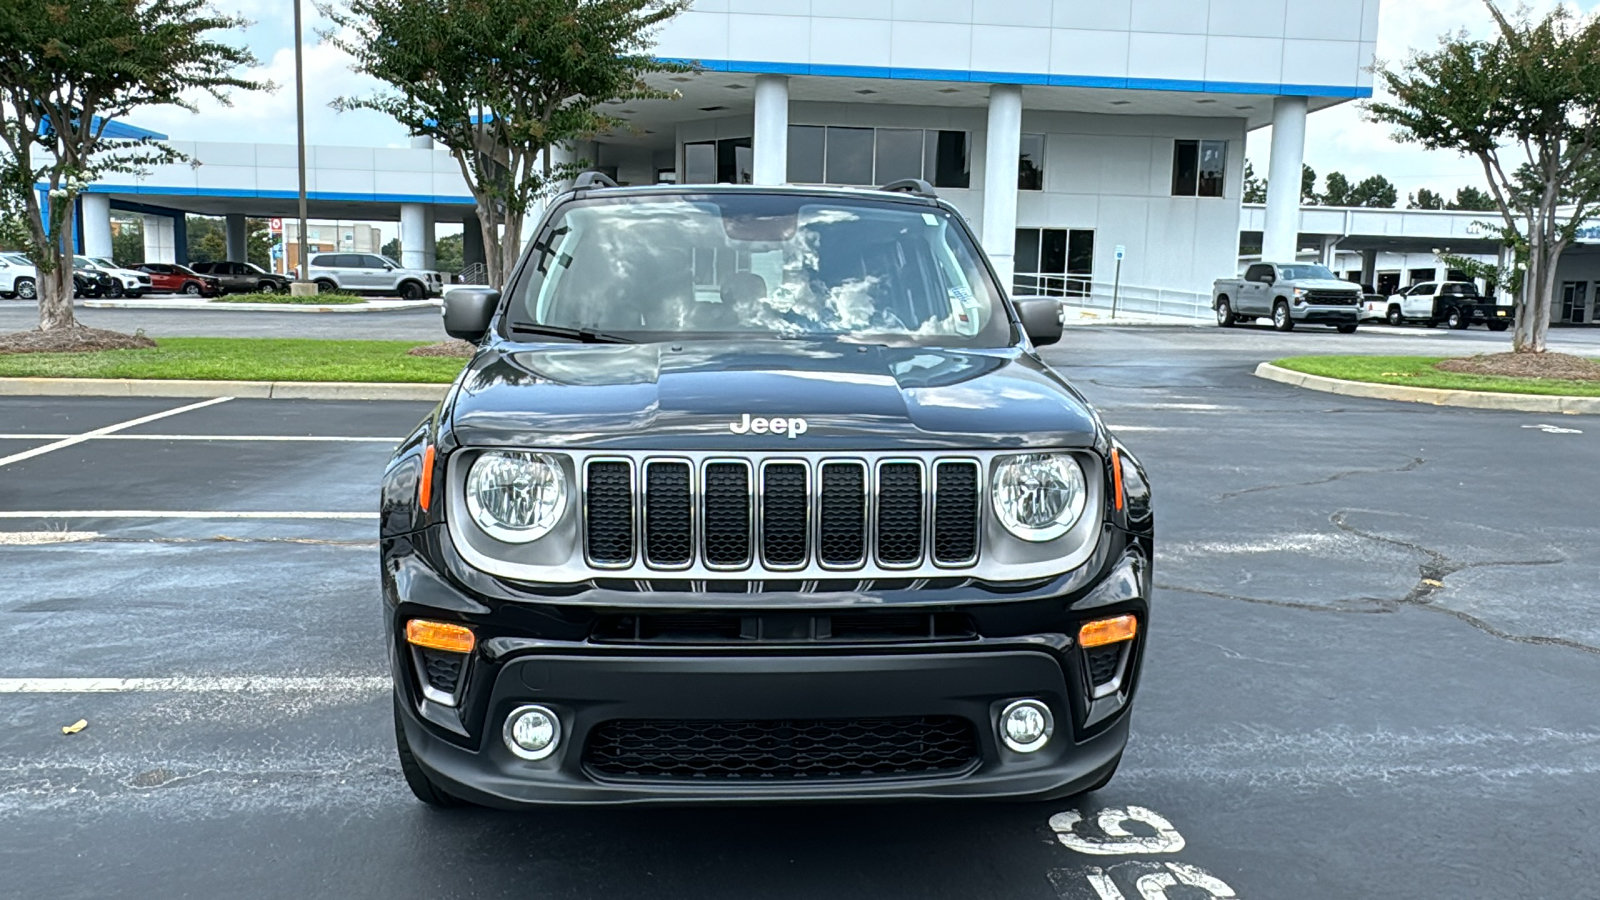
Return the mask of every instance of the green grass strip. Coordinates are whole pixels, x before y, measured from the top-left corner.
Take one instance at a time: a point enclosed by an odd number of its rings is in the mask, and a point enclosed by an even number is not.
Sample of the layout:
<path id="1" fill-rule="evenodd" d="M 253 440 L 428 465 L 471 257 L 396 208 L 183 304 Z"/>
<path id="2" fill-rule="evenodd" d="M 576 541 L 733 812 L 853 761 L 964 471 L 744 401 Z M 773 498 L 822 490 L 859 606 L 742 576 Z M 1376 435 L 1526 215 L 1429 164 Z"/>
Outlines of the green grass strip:
<path id="1" fill-rule="evenodd" d="M 462 370 L 465 359 L 406 356 L 406 351 L 423 343 L 402 341 L 228 338 L 163 338 L 155 349 L 65 353 L 0 354 L 0 376 L 80 378 L 406 383 L 449 383 Z"/>
<path id="2" fill-rule="evenodd" d="M 359 295 L 331 292 L 306 296 L 293 296 L 288 294 L 268 293 L 249 293 L 229 294 L 213 298 L 210 303 L 253 304 L 328 305 L 347 305 L 365 303 L 366 299 Z"/>
<path id="3" fill-rule="evenodd" d="M 1308 374 L 1354 381 L 1438 389 L 1525 394 L 1579 396 L 1600 396 L 1600 382 L 1471 375 L 1441 371 L 1433 368 L 1443 357 L 1393 356 L 1319 356 L 1285 357 L 1272 363 L 1278 367 Z"/>

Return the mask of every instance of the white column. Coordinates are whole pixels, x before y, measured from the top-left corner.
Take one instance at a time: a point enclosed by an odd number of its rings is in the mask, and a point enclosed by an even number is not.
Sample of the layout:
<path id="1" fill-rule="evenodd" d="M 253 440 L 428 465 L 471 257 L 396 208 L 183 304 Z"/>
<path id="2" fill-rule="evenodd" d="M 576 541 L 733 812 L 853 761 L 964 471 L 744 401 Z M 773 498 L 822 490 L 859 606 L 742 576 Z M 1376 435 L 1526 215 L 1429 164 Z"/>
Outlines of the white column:
<path id="1" fill-rule="evenodd" d="M 422 204 L 402 203 L 401 208 L 400 233 L 401 257 L 399 261 L 405 269 L 425 269 L 425 233 L 426 209 Z"/>
<path id="2" fill-rule="evenodd" d="M 1336 256 L 1336 248 L 1341 238 L 1329 235 L 1322 237 L 1321 242 L 1319 259 L 1320 263 L 1331 270 L 1335 266 Z"/>
<path id="3" fill-rule="evenodd" d="M 1376 249 L 1362 250 L 1361 279 L 1362 283 L 1376 288 L 1377 272 L 1376 274 L 1378 253 Z"/>
<path id="4" fill-rule="evenodd" d="M 237 262 L 248 262 L 247 231 L 246 217 L 242 214 L 227 214 L 225 218 L 226 240 L 226 253 L 228 261 Z"/>
<path id="5" fill-rule="evenodd" d="M 83 244 L 83 256 L 111 258 L 113 251 L 109 198 L 106 194 L 86 193 L 81 195 L 81 205 Z"/>
<path id="6" fill-rule="evenodd" d="M 1281 96 L 1275 101 L 1263 246 L 1263 260 L 1270 262 L 1295 262 L 1297 249 L 1307 106 L 1305 97 Z"/>
<path id="7" fill-rule="evenodd" d="M 999 276 L 1003 290 L 1011 291 L 1017 212 L 1022 106 L 1021 86 L 992 84 L 989 97 L 984 181 L 982 233 L 984 248 Z"/>
<path id="8" fill-rule="evenodd" d="M 174 222 L 170 217 L 148 215 L 143 218 L 144 262 L 170 264 L 176 262 Z"/>
<path id="9" fill-rule="evenodd" d="M 430 207 L 425 210 L 424 233 L 424 268 L 431 270 L 437 269 L 436 235 L 436 219 L 434 209 Z"/>
<path id="10" fill-rule="evenodd" d="M 758 75 L 755 80 L 753 150 L 753 180 L 755 185 L 781 185 L 787 183 L 787 146 L 789 111 L 788 77 L 781 75 Z"/>

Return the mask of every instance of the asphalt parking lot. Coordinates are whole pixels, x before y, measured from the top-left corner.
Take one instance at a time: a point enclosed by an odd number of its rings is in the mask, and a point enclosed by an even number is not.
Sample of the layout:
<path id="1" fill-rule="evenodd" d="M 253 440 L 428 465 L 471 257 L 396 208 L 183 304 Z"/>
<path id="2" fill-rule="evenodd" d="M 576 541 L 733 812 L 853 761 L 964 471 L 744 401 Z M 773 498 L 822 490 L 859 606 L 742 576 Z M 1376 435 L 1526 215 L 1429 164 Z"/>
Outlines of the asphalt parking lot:
<path id="1" fill-rule="evenodd" d="M 1300 352 L 1447 353 L 1500 349 L 1504 335 L 1370 328 L 1351 338 L 1314 331 L 1080 328 L 1047 352 L 1147 464 L 1158 496 L 1158 583 L 1145 674 L 1124 767 L 1108 788 L 1083 800 L 1051 804 L 542 812 L 430 811 L 409 798 L 393 756 L 377 598 L 375 479 L 395 440 L 426 413 L 426 404 L 0 397 L 0 764 L 0 896 L 880 898 L 1600 897 L 1600 707 L 1593 700 L 1600 677 L 1600 424 L 1594 418 L 1427 408 L 1312 393 L 1250 377 L 1255 362 Z M 300 325 L 362 337 L 434 338 L 438 313 L 406 313 Z M 154 335 L 264 329 L 271 314 L 136 314 Z M 1558 348 L 1600 353 L 1600 331 L 1556 331 Z M 134 318 L 93 309 L 87 323 L 132 331 Z"/>

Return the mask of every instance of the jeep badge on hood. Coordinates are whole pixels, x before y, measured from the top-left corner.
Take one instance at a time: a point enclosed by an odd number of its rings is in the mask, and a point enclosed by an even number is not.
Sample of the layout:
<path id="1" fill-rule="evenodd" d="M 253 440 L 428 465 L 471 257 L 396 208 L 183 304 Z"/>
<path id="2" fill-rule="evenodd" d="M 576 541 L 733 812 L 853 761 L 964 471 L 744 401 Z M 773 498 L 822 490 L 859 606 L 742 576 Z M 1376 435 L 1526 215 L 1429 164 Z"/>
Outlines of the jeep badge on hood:
<path id="1" fill-rule="evenodd" d="M 808 431 L 808 424 L 804 418 L 796 417 L 785 418 L 777 417 L 767 418 L 753 417 L 746 412 L 740 422 L 728 424 L 730 431 L 741 435 L 749 433 L 760 434 L 787 434 L 791 440 Z"/>

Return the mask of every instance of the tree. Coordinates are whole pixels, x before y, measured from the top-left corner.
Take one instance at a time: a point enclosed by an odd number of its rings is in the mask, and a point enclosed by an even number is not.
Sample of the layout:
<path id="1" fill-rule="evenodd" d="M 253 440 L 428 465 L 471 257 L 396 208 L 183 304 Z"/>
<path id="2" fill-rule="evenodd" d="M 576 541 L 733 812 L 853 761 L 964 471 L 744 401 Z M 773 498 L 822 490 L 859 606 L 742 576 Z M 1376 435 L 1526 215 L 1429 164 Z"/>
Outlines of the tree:
<path id="1" fill-rule="evenodd" d="M 1351 186 L 1347 179 L 1342 173 L 1335 171 L 1327 175 L 1325 181 L 1326 187 L 1320 199 L 1324 205 L 1342 207 L 1358 205 L 1351 200 Z"/>
<path id="2" fill-rule="evenodd" d="M 201 263 L 227 260 L 227 247 L 225 222 L 221 218 L 202 216 L 187 216 L 186 226 L 188 259 L 192 263 Z"/>
<path id="3" fill-rule="evenodd" d="M 454 274 L 458 273 L 465 267 L 464 258 L 464 236 L 460 234 L 451 234 L 436 240 L 436 256 L 435 269 L 443 273 Z"/>
<path id="4" fill-rule="evenodd" d="M 240 18 L 213 13 L 207 0 L 4 0 L 0 7 L 0 135 L 5 150 L 0 155 L 0 206 L 23 220 L 27 251 L 39 268 L 40 329 L 74 327 L 70 255 L 77 195 L 90 183 L 109 172 L 138 172 L 151 165 L 186 160 L 183 155 L 149 138 L 117 138 L 106 133 L 111 121 L 141 107 L 173 105 L 194 109 L 192 97 L 201 91 L 227 103 L 229 89 L 252 90 L 268 86 L 234 74 L 256 60 L 248 51 L 213 39 L 216 32 L 230 32 L 249 24 Z M 45 200 L 34 189 L 35 183 L 47 186 Z"/>
<path id="5" fill-rule="evenodd" d="M 1600 200 L 1600 18 L 1580 19 L 1562 5 L 1536 21 L 1525 10 L 1508 17 L 1490 0 L 1484 0 L 1497 27 L 1491 40 L 1470 39 L 1464 34 L 1446 35 L 1437 51 L 1415 55 L 1398 69 L 1382 68 L 1380 74 L 1393 102 L 1372 102 L 1367 109 L 1375 120 L 1395 125 L 1397 139 L 1477 158 L 1484 169 L 1509 242 L 1524 267 L 1517 303 L 1513 348 L 1520 352 L 1545 352 L 1558 262 Z"/>
<path id="6" fill-rule="evenodd" d="M 347 0 L 322 8 L 335 25 L 323 38 L 351 55 L 353 70 L 385 82 L 390 89 L 334 101 L 337 110 L 371 109 L 390 115 L 413 133 L 430 137 L 455 157 L 476 201 L 492 284 L 500 284 L 520 253 L 522 221 L 537 202 L 580 169 L 579 163 L 556 164 L 551 149 L 628 125 L 599 106 L 617 100 L 664 99 L 677 95 L 647 86 L 643 74 L 686 71 L 688 67 L 659 61 L 651 53 L 654 29 L 687 7 L 689 0 Z"/>
<path id="7" fill-rule="evenodd" d="M 1447 208 L 1453 210 L 1482 211 L 1494 211 L 1498 208 L 1495 199 L 1490 194 L 1475 187 L 1467 186 L 1457 190 L 1455 199 L 1449 202 Z"/>
<path id="8" fill-rule="evenodd" d="M 112 245 L 112 259 L 119 266 L 130 267 L 144 262 L 145 250 L 142 222 L 137 219 L 123 219 L 114 223 L 117 227 L 113 228 Z"/>
<path id="9" fill-rule="evenodd" d="M 1373 208 L 1394 208 L 1398 200 L 1397 189 L 1383 175 L 1373 175 L 1364 179 L 1349 190 L 1348 198 L 1350 206 Z"/>
<path id="10" fill-rule="evenodd" d="M 397 261 L 401 259 L 401 244 L 397 236 L 381 246 L 380 250 L 381 254 Z"/>
<path id="11" fill-rule="evenodd" d="M 1267 184 L 1265 179 L 1258 178 L 1254 171 L 1251 162 L 1247 159 L 1244 174 L 1244 184 L 1242 201 L 1246 203 L 1266 203 Z"/>
<path id="12" fill-rule="evenodd" d="M 1414 194 L 1409 195 L 1407 209 L 1434 210 L 1445 210 L 1445 201 L 1442 196 L 1426 188 L 1421 188 Z"/>
<path id="13" fill-rule="evenodd" d="M 1316 191 L 1317 174 L 1310 166 L 1303 164 L 1302 172 L 1301 201 L 1303 205 L 1317 205 L 1319 201 Z"/>

